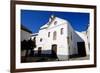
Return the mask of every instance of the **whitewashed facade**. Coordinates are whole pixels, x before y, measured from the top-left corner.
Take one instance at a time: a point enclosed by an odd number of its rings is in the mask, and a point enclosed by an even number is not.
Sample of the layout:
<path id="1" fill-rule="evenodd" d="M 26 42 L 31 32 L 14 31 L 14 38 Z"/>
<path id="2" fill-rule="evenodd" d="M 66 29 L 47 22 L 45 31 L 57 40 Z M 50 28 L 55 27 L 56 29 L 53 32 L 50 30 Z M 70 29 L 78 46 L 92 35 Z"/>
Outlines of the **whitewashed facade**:
<path id="1" fill-rule="evenodd" d="M 32 32 L 25 27 L 21 25 L 21 42 L 25 40 L 26 40 L 26 41 L 30 39 L 31 37 Z M 21 52 L 21 56 L 25 56 L 26 50 L 22 50 Z"/>
<path id="2" fill-rule="evenodd" d="M 29 40 L 31 36 L 32 32 L 26 28 L 26 27 L 21 25 L 21 41 L 25 40 Z"/>
<path id="3" fill-rule="evenodd" d="M 77 42 L 84 42 L 85 44 L 86 50 L 86 54 L 90 53 L 89 52 L 88 48 L 88 44 L 86 47 L 87 42 L 88 43 L 85 35 L 83 35 L 79 32 L 74 31 L 74 30 L 71 25 L 68 21 L 54 16 L 52 15 L 47 23 L 41 27 L 40 28 L 39 32 L 37 36 L 35 36 L 36 38 L 36 43 L 37 47 L 33 50 L 38 51 L 35 53 L 46 54 L 53 54 L 54 51 L 57 56 L 59 60 L 67 60 L 71 57 L 70 56 L 74 55 L 78 55 L 79 51 L 78 48 L 79 48 L 77 44 Z"/>

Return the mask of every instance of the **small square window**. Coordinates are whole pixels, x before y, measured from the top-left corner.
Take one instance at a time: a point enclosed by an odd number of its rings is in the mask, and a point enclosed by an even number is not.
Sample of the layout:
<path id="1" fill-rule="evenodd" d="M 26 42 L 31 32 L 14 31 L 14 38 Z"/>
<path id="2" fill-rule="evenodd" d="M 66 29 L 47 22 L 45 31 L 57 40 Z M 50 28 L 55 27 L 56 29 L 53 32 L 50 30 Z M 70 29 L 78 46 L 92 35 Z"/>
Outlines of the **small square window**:
<path id="1" fill-rule="evenodd" d="M 40 42 L 42 42 L 42 38 L 41 37 Z"/>

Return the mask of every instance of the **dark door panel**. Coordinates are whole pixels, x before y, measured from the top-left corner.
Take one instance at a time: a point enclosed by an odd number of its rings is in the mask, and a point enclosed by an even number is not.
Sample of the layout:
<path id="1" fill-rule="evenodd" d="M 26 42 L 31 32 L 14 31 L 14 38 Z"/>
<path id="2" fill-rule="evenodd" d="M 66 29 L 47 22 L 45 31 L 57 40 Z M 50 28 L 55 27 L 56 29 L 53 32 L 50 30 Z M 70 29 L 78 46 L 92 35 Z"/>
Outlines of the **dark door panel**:
<path id="1" fill-rule="evenodd" d="M 57 57 L 57 45 L 55 44 L 53 45 L 52 46 L 52 55 L 53 57 Z"/>
<path id="2" fill-rule="evenodd" d="M 40 57 L 41 53 L 42 48 L 40 46 L 38 49 L 38 54 Z"/>
<path id="3" fill-rule="evenodd" d="M 78 56 L 84 57 L 85 56 L 86 56 L 85 43 L 86 42 L 77 42 L 78 52 Z"/>

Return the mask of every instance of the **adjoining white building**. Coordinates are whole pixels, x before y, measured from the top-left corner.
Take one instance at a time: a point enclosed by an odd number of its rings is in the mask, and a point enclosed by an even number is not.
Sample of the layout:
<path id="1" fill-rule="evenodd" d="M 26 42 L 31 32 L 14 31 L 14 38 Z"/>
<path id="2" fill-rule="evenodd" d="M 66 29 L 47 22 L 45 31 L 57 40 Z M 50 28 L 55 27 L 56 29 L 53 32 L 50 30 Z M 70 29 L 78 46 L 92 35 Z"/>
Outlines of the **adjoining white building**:
<path id="1" fill-rule="evenodd" d="M 21 26 L 21 42 L 25 40 L 26 40 L 26 41 L 30 39 L 31 37 L 32 32 L 24 26 L 22 24 Z M 21 56 L 25 56 L 26 50 L 22 50 L 21 52 Z"/>
<path id="2" fill-rule="evenodd" d="M 57 56 L 59 60 L 67 60 L 72 56 L 78 55 L 80 56 L 84 56 L 89 55 L 89 45 L 87 45 L 88 43 L 87 35 L 84 35 L 84 34 L 80 32 L 76 32 L 72 27 L 70 23 L 66 20 L 62 19 L 58 17 L 56 17 L 52 15 L 47 23 L 45 24 L 41 27 L 40 28 L 39 32 L 37 33 L 39 34 L 33 37 L 36 37 L 36 43 L 37 47 L 33 50 L 38 51 L 35 53 L 40 55 L 43 54 L 51 54 L 49 55 Z"/>
<path id="3" fill-rule="evenodd" d="M 21 41 L 25 40 L 29 40 L 31 37 L 32 31 L 31 31 L 25 27 L 26 26 L 21 25 Z"/>

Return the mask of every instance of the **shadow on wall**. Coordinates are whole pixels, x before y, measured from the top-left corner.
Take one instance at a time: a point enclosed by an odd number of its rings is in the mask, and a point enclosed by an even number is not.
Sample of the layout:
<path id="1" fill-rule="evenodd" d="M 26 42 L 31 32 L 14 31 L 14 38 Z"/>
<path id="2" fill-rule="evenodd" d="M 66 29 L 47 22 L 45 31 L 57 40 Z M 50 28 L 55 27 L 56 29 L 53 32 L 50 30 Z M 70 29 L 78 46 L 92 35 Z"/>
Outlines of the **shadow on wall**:
<path id="1" fill-rule="evenodd" d="M 82 57 L 86 56 L 86 51 L 85 42 L 82 38 L 82 37 L 79 36 L 75 31 L 70 24 L 71 23 L 69 23 L 67 31 L 68 31 L 68 46 L 70 58 L 75 57 Z M 81 33 L 81 32 L 80 31 L 80 33 Z"/>
<path id="2" fill-rule="evenodd" d="M 74 47 L 77 48 L 77 53 L 76 57 L 85 57 L 86 55 L 86 51 L 85 42 L 74 30 L 74 34 L 75 34 L 73 39 L 74 41 L 73 42 L 75 43 Z"/>

